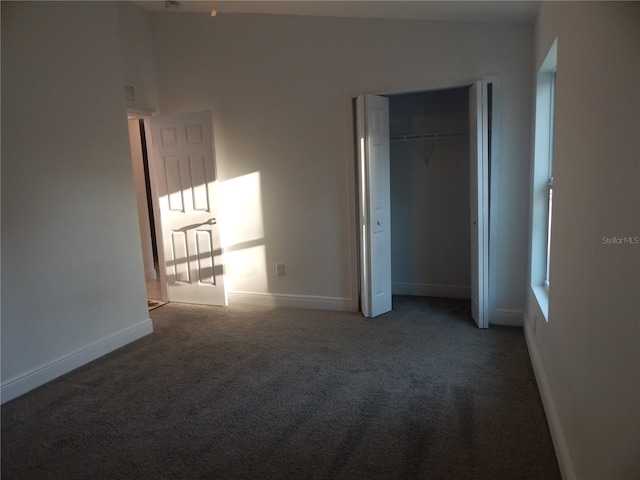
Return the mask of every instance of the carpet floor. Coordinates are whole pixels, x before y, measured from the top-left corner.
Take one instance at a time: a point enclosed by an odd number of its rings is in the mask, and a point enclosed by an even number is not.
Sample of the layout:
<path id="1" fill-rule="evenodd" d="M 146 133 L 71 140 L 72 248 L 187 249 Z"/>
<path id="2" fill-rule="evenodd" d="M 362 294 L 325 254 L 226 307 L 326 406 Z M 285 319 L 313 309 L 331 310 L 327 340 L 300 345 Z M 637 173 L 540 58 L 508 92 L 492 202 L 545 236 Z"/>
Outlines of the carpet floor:
<path id="1" fill-rule="evenodd" d="M 493 326 L 487 330 L 477 329 L 470 318 L 468 301 L 414 297 L 394 297 L 394 311 L 372 320 L 357 314 L 233 305 L 225 308 L 171 303 L 149 312 L 154 324 L 154 333 L 3 405 L 1 467 L 2 479 L 370 479 L 526 479 L 553 480 L 561 477 L 521 328 Z"/>

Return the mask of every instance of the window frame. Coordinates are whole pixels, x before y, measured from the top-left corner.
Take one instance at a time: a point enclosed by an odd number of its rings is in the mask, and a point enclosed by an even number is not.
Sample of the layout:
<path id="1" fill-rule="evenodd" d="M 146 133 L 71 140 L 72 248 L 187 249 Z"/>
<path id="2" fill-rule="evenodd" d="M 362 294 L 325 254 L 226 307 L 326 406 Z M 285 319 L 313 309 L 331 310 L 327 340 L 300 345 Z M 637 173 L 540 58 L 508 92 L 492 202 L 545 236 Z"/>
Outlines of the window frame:
<path id="1" fill-rule="evenodd" d="M 557 60 L 557 38 L 553 43 L 537 74 L 535 97 L 534 152 L 532 179 L 532 202 L 530 268 L 530 286 L 546 321 L 549 321 L 548 308 L 551 282 L 550 278 L 553 268 L 552 262 L 553 202 L 556 188 L 554 184 L 553 166 L 556 106 Z"/>
<path id="2" fill-rule="evenodd" d="M 549 138 L 548 159 L 548 184 L 547 217 L 547 237 L 544 285 L 548 293 L 550 282 L 550 259 L 551 243 L 552 221 L 553 189 L 553 154 L 554 138 L 555 116 L 555 97 L 557 70 L 557 65 L 555 65 L 553 70 L 548 74 L 550 83 L 549 87 L 550 93 L 548 119 L 549 124 L 548 133 Z"/>

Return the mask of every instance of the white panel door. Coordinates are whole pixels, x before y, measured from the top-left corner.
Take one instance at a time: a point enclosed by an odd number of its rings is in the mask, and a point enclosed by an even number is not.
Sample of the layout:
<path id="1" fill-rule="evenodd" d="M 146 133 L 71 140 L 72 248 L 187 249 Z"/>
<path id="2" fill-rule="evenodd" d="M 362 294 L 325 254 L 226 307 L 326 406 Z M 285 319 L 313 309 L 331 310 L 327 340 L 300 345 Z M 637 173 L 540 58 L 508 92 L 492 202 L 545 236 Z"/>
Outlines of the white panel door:
<path id="1" fill-rule="evenodd" d="M 488 188 L 489 184 L 488 175 L 488 164 L 489 160 L 488 145 L 488 106 L 487 83 L 480 81 L 470 87 L 469 99 L 470 111 L 470 180 L 471 262 L 471 283 L 472 317 L 479 328 L 488 328 L 487 308 L 488 304 L 488 261 L 489 257 L 488 244 L 488 213 L 489 203 Z"/>
<path id="2" fill-rule="evenodd" d="M 150 121 L 153 147 L 153 153 L 150 157 L 150 165 L 155 178 L 162 236 L 164 270 L 169 301 L 215 305 L 227 305 L 227 300 L 224 281 L 219 230 L 216 217 L 216 174 L 211 111 L 153 117 Z"/>
<path id="3" fill-rule="evenodd" d="M 361 310 L 366 317 L 374 317 L 392 310 L 391 283 L 391 249 L 390 202 L 389 106 L 388 98 L 370 95 L 357 97 L 357 120 L 359 171 L 359 186 L 361 270 Z"/>

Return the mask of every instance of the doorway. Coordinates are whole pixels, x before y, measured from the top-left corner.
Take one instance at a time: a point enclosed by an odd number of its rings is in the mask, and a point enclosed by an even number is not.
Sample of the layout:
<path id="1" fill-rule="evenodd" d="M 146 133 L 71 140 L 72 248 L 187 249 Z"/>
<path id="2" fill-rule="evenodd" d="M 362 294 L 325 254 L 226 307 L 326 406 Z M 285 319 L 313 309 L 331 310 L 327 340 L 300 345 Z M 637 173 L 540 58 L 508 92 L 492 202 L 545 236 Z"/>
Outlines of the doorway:
<path id="1" fill-rule="evenodd" d="M 480 81 L 468 86 L 403 94 L 390 94 L 385 97 L 370 95 L 358 97 L 356 104 L 356 116 L 359 213 L 358 217 L 360 290 L 361 310 L 365 316 L 376 316 L 392 309 L 391 294 L 400 294 L 465 298 L 471 298 L 473 320 L 482 328 L 488 327 L 489 257 L 489 177 L 491 106 L 492 88 L 488 81 Z M 388 235 L 388 241 L 381 243 L 382 234 Z"/>
<path id="2" fill-rule="evenodd" d="M 211 111 L 205 111 L 147 117 L 143 119 L 129 119 L 129 130 L 139 219 L 140 233 L 149 301 L 194 303 L 206 305 L 228 305 L 225 284 L 217 211 L 217 177 Z"/>
<path id="3" fill-rule="evenodd" d="M 150 309 L 161 305 L 166 299 L 162 290 L 159 271 L 159 261 L 155 222 L 156 222 L 152 197 L 147 149 L 147 137 L 143 119 L 129 117 L 128 121 L 131 155 L 140 234 L 140 238 L 148 303 Z"/>

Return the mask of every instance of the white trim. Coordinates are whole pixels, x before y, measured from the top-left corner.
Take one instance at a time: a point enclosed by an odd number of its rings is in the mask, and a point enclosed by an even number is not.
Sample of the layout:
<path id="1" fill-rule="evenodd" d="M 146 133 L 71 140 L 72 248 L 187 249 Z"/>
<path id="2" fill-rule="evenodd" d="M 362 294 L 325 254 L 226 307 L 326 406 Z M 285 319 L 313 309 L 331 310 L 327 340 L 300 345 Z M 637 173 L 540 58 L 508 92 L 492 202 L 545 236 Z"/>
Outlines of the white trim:
<path id="1" fill-rule="evenodd" d="M 141 109 L 133 107 L 127 107 L 127 119 L 143 119 L 151 117 L 157 114 L 154 110 Z"/>
<path id="2" fill-rule="evenodd" d="M 553 160 L 554 99 L 555 72 L 557 61 L 557 38 L 553 44 L 535 78 L 535 96 L 533 126 L 533 157 L 530 188 L 530 206 L 529 257 L 528 266 L 529 282 L 545 318 L 548 322 L 548 290 L 545 286 L 545 282 L 549 280 L 551 259 L 550 255 L 551 249 L 549 232 L 553 233 L 553 229 L 549 230 L 551 217 L 550 202 L 550 176 L 552 176 Z"/>
<path id="3" fill-rule="evenodd" d="M 492 83 L 500 81 L 501 76 L 497 74 L 485 74 L 487 75 L 473 76 L 460 78 L 460 77 L 436 80 L 432 79 L 424 81 L 413 82 L 409 84 L 397 85 L 394 80 L 394 85 L 380 85 L 366 89 L 354 90 L 348 92 L 349 99 L 354 99 L 361 95 L 365 95 L 370 94 L 375 95 L 388 96 L 408 94 L 467 87 L 479 80 L 487 81 L 488 83 Z"/>
<path id="4" fill-rule="evenodd" d="M 559 466 L 563 480 L 577 480 L 575 472 L 559 417 L 541 360 L 529 327 L 525 326 L 524 331 L 529 354 L 546 416 Z"/>
<path id="5" fill-rule="evenodd" d="M 158 280 L 157 271 L 156 273 L 155 267 L 154 269 L 148 270 L 145 273 L 145 279 L 148 280 Z"/>
<path id="6" fill-rule="evenodd" d="M 359 273 L 360 269 L 359 240 L 360 237 L 359 230 L 358 192 L 357 155 L 355 147 L 357 143 L 357 129 L 355 125 L 356 111 L 356 95 L 352 97 L 348 97 L 348 102 L 345 102 L 345 123 L 348 127 L 348 135 L 345 142 L 346 151 L 345 156 L 347 163 L 345 163 L 347 184 L 346 188 L 348 195 L 349 210 L 350 212 L 347 232 L 349 237 L 349 269 L 351 301 L 349 311 L 360 311 L 360 284 Z"/>
<path id="7" fill-rule="evenodd" d="M 491 134 L 490 138 L 491 148 L 489 159 L 489 189 L 490 195 L 488 221 L 487 225 L 488 231 L 488 244 L 489 252 L 495 252 L 499 250 L 498 245 L 500 240 L 501 224 L 503 205 L 501 197 L 501 189 L 497 188 L 491 189 L 491 185 L 499 185 L 501 177 L 502 131 L 502 85 L 500 76 L 495 75 L 482 78 L 492 85 L 492 98 L 490 106 L 491 112 Z M 488 298 L 485 307 L 487 312 L 492 312 L 497 302 L 498 278 L 497 274 L 500 270 L 500 261 L 504 261 L 502 256 L 490 254 L 487 262 L 488 274 Z"/>
<path id="8" fill-rule="evenodd" d="M 495 315 L 490 319 L 490 323 L 496 325 L 510 326 L 514 326 L 523 327 L 523 320 L 524 314 L 521 310 L 503 309 L 495 309 Z"/>
<path id="9" fill-rule="evenodd" d="M 410 283 L 400 282 L 394 282 L 392 285 L 392 290 L 393 294 L 400 295 L 425 296 L 452 298 L 471 299 L 471 289 L 469 286 L 447 285 Z"/>
<path id="10" fill-rule="evenodd" d="M 548 309 L 549 303 L 549 293 L 548 289 L 543 285 L 537 285 L 535 286 L 531 286 L 531 290 L 538 305 L 538 307 L 542 313 L 545 321 L 549 321 Z"/>
<path id="11" fill-rule="evenodd" d="M 153 332 L 153 326 L 151 320 L 147 318 L 139 323 L 116 332 L 104 338 L 33 369 L 3 382 L 0 388 L 0 403 L 6 402 L 96 359 L 121 347 Z"/>
<path id="12" fill-rule="evenodd" d="M 320 310 L 343 311 L 353 311 L 353 302 L 351 298 L 330 297 L 302 295 L 261 293 L 236 291 L 228 291 L 229 303 L 277 307 L 290 307 Z"/>

